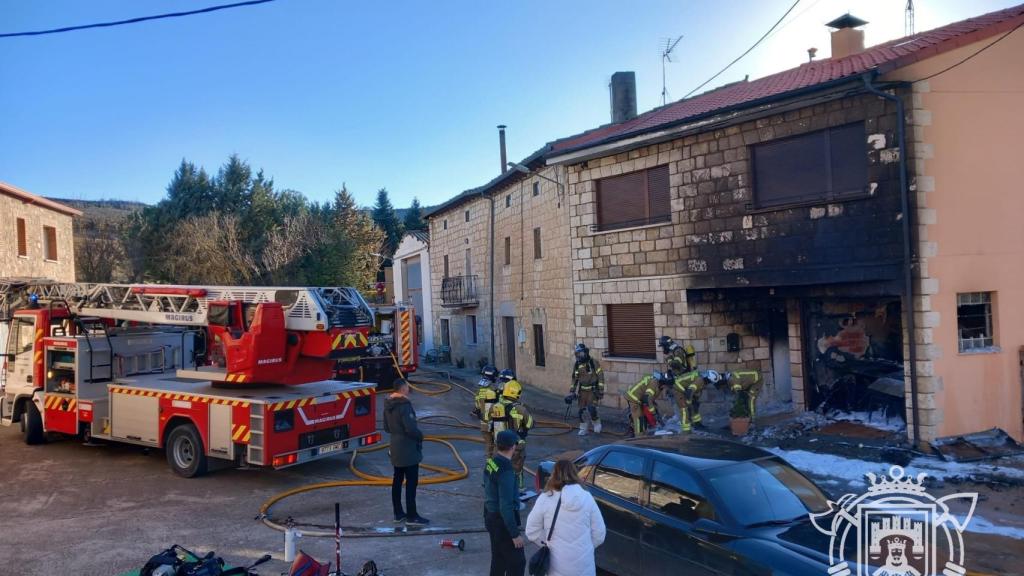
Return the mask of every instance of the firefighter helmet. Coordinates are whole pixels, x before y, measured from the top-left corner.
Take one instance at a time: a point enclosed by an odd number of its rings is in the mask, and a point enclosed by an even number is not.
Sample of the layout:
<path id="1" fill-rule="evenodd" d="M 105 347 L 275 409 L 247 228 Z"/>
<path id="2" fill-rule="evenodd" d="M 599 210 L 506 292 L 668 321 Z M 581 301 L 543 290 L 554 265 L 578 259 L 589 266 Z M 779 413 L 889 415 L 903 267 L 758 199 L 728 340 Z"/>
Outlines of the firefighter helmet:
<path id="1" fill-rule="evenodd" d="M 510 369 L 504 369 L 499 373 L 498 379 L 502 382 L 506 383 L 515 380 L 516 376 L 514 372 Z"/>
<path id="2" fill-rule="evenodd" d="M 578 343 L 575 348 L 574 353 L 576 360 L 580 362 L 586 361 L 589 357 L 589 350 L 586 345 L 582 343 Z"/>
<path id="3" fill-rule="evenodd" d="M 520 384 L 513 379 L 505 384 L 502 391 L 502 397 L 512 400 L 517 400 L 521 397 L 522 388 Z"/>
<path id="4" fill-rule="evenodd" d="M 492 382 L 496 381 L 498 376 L 498 372 L 496 368 L 492 365 L 487 365 L 482 368 L 481 373 L 483 377 L 482 382 L 485 380 Z"/>
<path id="5" fill-rule="evenodd" d="M 658 344 L 662 349 L 665 354 L 668 354 L 671 349 L 674 342 L 672 338 L 668 336 L 663 335 L 658 339 Z"/>

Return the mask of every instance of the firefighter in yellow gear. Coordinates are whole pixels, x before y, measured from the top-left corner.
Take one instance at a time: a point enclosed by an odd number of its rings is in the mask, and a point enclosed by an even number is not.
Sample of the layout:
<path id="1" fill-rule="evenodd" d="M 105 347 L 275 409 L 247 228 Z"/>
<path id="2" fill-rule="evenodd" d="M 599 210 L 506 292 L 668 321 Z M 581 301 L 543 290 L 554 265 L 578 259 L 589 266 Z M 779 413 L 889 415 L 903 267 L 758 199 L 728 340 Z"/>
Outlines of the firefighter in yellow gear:
<path id="1" fill-rule="evenodd" d="M 474 401 L 475 406 L 473 413 L 479 420 L 481 433 L 486 447 L 486 457 L 491 458 L 494 453 L 494 437 L 491 432 L 489 419 L 492 406 L 498 401 L 501 390 L 498 386 L 498 370 L 493 366 L 488 365 L 483 368 Z"/>
<path id="2" fill-rule="evenodd" d="M 524 491 L 525 485 L 523 473 L 526 456 L 526 439 L 530 430 L 534 427 L 534 420 L 527 408 L 521 401 L 522 387 L 511 370 L 506 369 L 501 372 L 499 379 L 502 383 L 501 399 L 492 406 L 490 414 L 490 426 L 492 438 L 496 438 L 498 433 L 504 430 L 511 430 L 517 433 L 519 439 L 511 460 L 517 479 L 520 491 Z"/>
<path id="3" fill-rule="evenodd" d="M 752 424 L 755 420 L 756 414 L 756 399 L 763 384 L 760 372 L 753 370 L 743 370 L 726 373 L 715 386 L 721 389 L 726 388 L 736 395 L 736 406 L 746 404 L 745 408 L 749 415 Z"/>
<path id="4" fill-rule="evenodd" d="M 626 400 L 629 407 L 633 436 L 639 437 L 643 429 L 643 422 L 645 418 L 643 410 L 645 406 L 653 413 L 657 414 L 657 400 L 670 382 L 661 372 L 654 372 L 653 374 L 644 376 L 640 381 L 630 387 L 625 393 Z"/>
<path id="5" fill-rule="evenodd" d="M 697 369 L 694 346 L 688 344 L 684 346 L 674 341 L 671 337 L 665 336 L 661 336 L 658 341 L 659 346 L 661 347 L 665 357 L 666 366 L 677 374 L 684 372 L 689 372 Z M 672 365 L 677 361 L 681 363 L 681 367 L 676 367 Z"/>
<path id="6" fill-rule="evenodd" d="M 575 360 L 570 395 L 576 397 L 578 402 L 579 436 L 586 436 L 588 429 L 588 424 L 592 423 L 594 433 L 600 434 L 602 430 L 602 424 L 597 411 L 597 405 L 604 396 L 605 388 L 605 378 L 603 370 L 597 360 L 590 356 L 589 350 L 584 344 L 578 343 L 575 349 Z"/>

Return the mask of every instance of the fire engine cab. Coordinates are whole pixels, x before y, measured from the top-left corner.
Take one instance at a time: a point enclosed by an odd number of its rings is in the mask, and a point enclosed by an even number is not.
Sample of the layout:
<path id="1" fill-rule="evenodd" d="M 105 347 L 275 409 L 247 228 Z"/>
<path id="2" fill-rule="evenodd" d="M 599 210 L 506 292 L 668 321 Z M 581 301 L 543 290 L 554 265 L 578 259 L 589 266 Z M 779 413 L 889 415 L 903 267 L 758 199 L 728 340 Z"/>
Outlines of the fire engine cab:
<path id="1" fill-rule="evenodd" d="M 51 433 L 165 449 L 170 467 L 185 478 L 203 474 L 213 460 L 243 466 L 283 468 L 380 442 L 375 423 L 375 390 L 372 384 L 331 380 L 339 358 L 364 354 L 374 315 L 357 291 L 346 288 L 223 287 L 89 284 L 65 284 L 30 280 L 0 282 L 0 317 L 6 318 L 8 335 L 3 360 L 0 424 L 20 423 L 27 444 L 40 444 Z"/>

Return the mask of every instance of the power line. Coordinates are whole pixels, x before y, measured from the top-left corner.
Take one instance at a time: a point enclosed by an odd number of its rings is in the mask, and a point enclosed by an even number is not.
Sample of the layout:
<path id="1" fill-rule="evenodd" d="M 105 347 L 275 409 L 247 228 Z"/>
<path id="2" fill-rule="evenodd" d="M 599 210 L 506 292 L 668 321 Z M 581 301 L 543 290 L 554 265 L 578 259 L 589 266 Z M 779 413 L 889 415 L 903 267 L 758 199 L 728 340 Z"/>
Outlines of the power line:
<path id="1" fill-rule="evenodd" d="M 789 8 L 754 44 L 721 70 L 710 78 L 692 90 L 683 97 L 687 98 L 711 82 L 752 51 L 785 19 L 800 2 L 802 0 L 796 0 Z"/>
<path id="2" fill-rule="evenodd" d="M 935 77 L 951 70 L 967 62 L 1004 39 L 1023 26 L 1024 26 L 1024 21 L 1023 21 L 1004 34 L 978 50 L 959 61 L 943 69 L 925 77 L 913 81 L 913 83 L 921 82 Z"/>
<path id="3" fill-rule="evenodd" d="M 36 36 L 68 32 L 94 28 L 110 27 L 138 23 L 147 21 L 180 17 L 212 12 L 222 10 L 255 5 L 271 2 L 276 0 L 249 0 L 230 4 L 218 5 L 194 10 L 139 17 L 123 20 L 65 27 L 45 30 L 5 33 L 0 33 L 0 38 Z"/>

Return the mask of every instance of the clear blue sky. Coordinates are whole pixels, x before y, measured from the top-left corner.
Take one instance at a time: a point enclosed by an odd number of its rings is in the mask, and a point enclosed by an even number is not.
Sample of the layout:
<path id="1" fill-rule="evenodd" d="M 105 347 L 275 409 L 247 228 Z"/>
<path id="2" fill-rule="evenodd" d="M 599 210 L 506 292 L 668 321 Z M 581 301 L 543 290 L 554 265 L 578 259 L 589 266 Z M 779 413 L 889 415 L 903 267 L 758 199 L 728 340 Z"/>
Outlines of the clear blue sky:
<path id="1" fill-rule="evenodd" d="M 387 187 L 400 208 L 415 196 L 432 205 L 492 178 L 499 170 L 496 124 L 508 124 L 509 159 L 519 160 L 548 141 L 608 122 L 607 79 L 617 70 L 636 70 L 640 111 L 660 105 L 660 49 L 666 37 L 684 34 L 668 71 L 670 96 L 678 99 L 752 44 L 791 5 L 791 0 L 713 0 L 400 1 L 282 0 L 265 5 L 121 27 L 0 41 L 0 178 L 41 195 L 87 199 L 114 198 L 157 202 L 179 161 L 184 157 L 214 171 L 233 152 L 275 178 L 277 186 L 297 189 L 312 199 L 324 200 L 345 181 L 360 204 L 371 205 L 376 189 Z M 820 58 L 829 55 L 826 22 L 848 11 L 871 22 L 865 29 L 869 45 L 903 35 L 903 0 L 802 0 L 780 31 L 710 86 L 793 67 L 806 60 L 806 47 L 817 46 Z M 0 32 L 41 29 L 203 7 L 229 0 L 173 0 L 142 2 L 127 0 L 0 0 Z M 1011 1 L 916 0 L 917 31 L 1015 4 Z"/>

